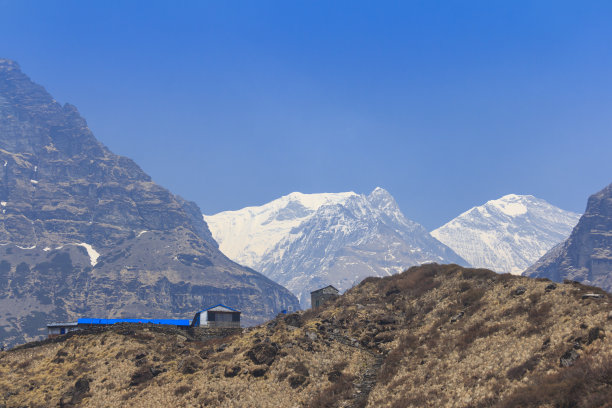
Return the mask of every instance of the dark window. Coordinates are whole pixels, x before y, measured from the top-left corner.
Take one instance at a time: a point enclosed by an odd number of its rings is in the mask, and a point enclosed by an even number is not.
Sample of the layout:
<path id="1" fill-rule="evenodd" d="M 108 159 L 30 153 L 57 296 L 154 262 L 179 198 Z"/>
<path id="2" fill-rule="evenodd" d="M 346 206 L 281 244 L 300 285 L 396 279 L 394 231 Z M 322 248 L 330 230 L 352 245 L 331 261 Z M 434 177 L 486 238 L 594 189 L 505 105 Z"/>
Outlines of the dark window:
<path id="1" fill-rule="evenodd" d="M 240 314 L 238 313 L 233 313 L 232 316 L 232 321 L 235 322 L 239 322 L 240 320 Z"/>
<path id="2" fill-rule="evenodd" d="M 64 328 L 60 328 L 60 334 L 64 334 L 66 333 L 66 329 Z"/>

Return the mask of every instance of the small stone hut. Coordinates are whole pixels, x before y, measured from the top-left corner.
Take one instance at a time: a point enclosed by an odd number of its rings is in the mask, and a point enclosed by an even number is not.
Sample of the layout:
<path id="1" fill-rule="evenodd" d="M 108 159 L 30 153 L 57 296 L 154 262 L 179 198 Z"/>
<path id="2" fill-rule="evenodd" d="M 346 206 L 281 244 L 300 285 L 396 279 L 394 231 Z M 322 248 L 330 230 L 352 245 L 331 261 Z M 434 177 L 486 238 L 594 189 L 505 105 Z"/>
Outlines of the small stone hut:
<path id="1" fill-rule="evenodd" d="M 325 303 L 338 297 L 340 291 L 331 285 L 327 285 L 329 286 L 311 292 L 311 304 L 312 308 L 316 308 L 321 306 Z"/>

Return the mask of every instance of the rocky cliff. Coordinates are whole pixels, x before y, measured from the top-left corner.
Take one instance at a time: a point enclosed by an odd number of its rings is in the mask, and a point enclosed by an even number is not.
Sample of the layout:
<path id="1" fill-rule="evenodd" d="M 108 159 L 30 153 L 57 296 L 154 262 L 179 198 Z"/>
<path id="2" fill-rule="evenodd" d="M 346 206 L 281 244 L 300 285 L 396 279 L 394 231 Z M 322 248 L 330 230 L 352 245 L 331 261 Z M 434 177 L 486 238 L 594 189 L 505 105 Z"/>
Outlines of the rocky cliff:
<path id="1" fill-rule="evenodd" d="M 197 205 L 174 195 L 154 182 L 130 159 L 113 154 L 96 139 L 74 106 L 58 104 L 41 86 L 34 83 L 23 73 L 15 62 L 0 59 L 0 342 L 12 344 L 30 339 L 44 332 L 45 323 L 51 320 L 69 320 L 85 315 L 96 317 L 140 316 L 145 317 L 188 317 L 205 306 L 221 302 L 243 310 L 245 318 L 250 322 L 268 318 L 289 305 L 297 306 L 296 299 L 285 289 L 252 270 L 237 265 L 219 252 Z"/>
<path id="2" fill-rule="evenodd" d="M 603 288 L 609 291 L 612 290 L 612 184 L 611 184 L 589 198 L 585 212 L 567 240 L 552 249 L 532 266 L 525 271 L 525 276 L 545 277 L 558 281 L 565 279 L 574 280 Z"/>

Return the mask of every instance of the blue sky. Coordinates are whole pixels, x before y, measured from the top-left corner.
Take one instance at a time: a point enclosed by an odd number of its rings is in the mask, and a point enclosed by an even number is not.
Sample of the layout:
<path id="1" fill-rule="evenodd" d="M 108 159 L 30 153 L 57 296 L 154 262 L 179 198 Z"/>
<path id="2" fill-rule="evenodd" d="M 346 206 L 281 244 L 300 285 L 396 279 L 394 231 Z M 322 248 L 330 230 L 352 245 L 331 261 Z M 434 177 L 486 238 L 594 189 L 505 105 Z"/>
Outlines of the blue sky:
<path id="1" fill-rule="evenodd" d="M 291 192 L 369 192 L 378 185 L 392 192 L 406 216 L 432 229 L 473 206 L 508 193 L 533 194 L 565 209 L 583 212 L 587 197 L 612 182 L 612 2 L 518 1 L 196 1 L 133 1 L 109 2 L 0 0 L 0 57 L 15 59 L 33 80 L 45 86 L 58 101 L 76 105 L 99 140 L 116 153 L 133 158 L 155 181 L 197 203 L 206 214 L 260 204 Z"/>

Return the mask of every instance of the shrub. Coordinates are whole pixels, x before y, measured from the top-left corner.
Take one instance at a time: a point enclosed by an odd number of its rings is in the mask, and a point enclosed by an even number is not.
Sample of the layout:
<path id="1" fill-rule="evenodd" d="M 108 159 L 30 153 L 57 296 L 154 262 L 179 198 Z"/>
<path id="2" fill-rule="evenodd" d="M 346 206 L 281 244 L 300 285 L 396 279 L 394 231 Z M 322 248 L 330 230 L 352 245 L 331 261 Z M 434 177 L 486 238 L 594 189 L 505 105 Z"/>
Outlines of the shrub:
<path id="1" fill-rule="evenodd" d="M 458 337 L 456 346 L 462 349 L 468 347 L 472 343 L 478 338 L 484 338 L 489 336 L 501 330 L 508 325 L 502 324 L 494 324 L 487 327 L 482 320 L 467 327 L 459 337 Z"/>
<path id="2" fill-rule="evenodd" d="M 464 281 L 460 283 L 459 288 L 460 292 L 465 292 L 471 288 L 471 286 L 469 282 Z"/>
<path id="3" fill-rule="evenodd" d="M 508 379 L 513 380 L 519 380 L 529 371 L 533 370 L 539 361 L 541 359 L 537 356 L 534 356 L 529 359 L 523 363 L 517 366 L 513 367 L 508 370 L 506 375 Z"/>
<path id="4" fill-rule="evenodd" d="M 528 321 L 534 325 L 540 327 L 545 323 L 549 316 L 550 312 L 552 308 L 552 304 L 550 302 L 542 303 L 536 307 L 532 307 L 528 312 Z"/>
<path id="5" fill-rule="evenodd" d="M 481 304 L 480 300 L 483 296 L 486 290 L 482 288 L 472 288 L 467 291 L 461 295 L 461 302 L 464 307 L 469 308 L 473 310 L 480 308 Z"/>
<path id="6" fill-rule="evenodd" d="M 589 331 L 587 339 L 587 344 L 590 344 L 589 345 L 593 342 L 598 339 L 603 339 L 605 336 L 605 331 L 599 327 L 594 327 L 589 330 Z"/>
<path id="7" fill-rule="evenodd" d="M 536 407 L 541 406 L 591 408 L 608 406 L 612 398 L 612 355 L 599 360 L 592 358 L 586 358 L 579 360 L 572 366 L 561 370 L 557 373 L 538 378 L 532 384 L 517 388 L 498 405 L 502 408 L 519 407 Z"/>
<path id="8" fill-rule="evenodd" d="M 465 279 L 474 280 L 491 280 L 497 278 L 498 275 L 494 272 L 490 270 L 486 269 L 474 269 L 470 268 L 462 270 L 462 275 Z"/>
<path id="9" fill-rule="evenodd" d="M 174 393 L 176 396 L 180 396 L 185 394 L 191 390 L 191 387 L 186 385 L 182 385 L 175 389 Z"/>
<path id="10" fill-rule="evenodd" d="M 418 344 L 418 339 L 415 335 L 407 334 L 401 337 L 398 346 L 390 352 L 387 355 L 381 368 L 379 375 L 379 381 L 389 382 L 394 377 L 401 365 L 402 360 L 409 350 L 416 348 Z"/>
<path id="11" fill-rule="evenodd" d="M 418 297 L 427 292 L 440 286 L 440 282 L 436 281 L 435 278 L 438 272 L 442 267 L 436 264 L 428 264 L 417 267 L 413 267 L 398 275 L 379 281 L 379 285 L 384 282 L 383 292 L 388 296 L 401 293 L 413 297 Z"/>
<path id="12" fill-rule="evenodd" d="M 337 406 L 339 401 L 345 400 L 351 398 L 354 392 L 353 381 L 356 377 L 343 374 L 337 381 L 324 389 L 316 396 L 313 399 L 307 406 L 314 408 L 329 408 Z"/>

